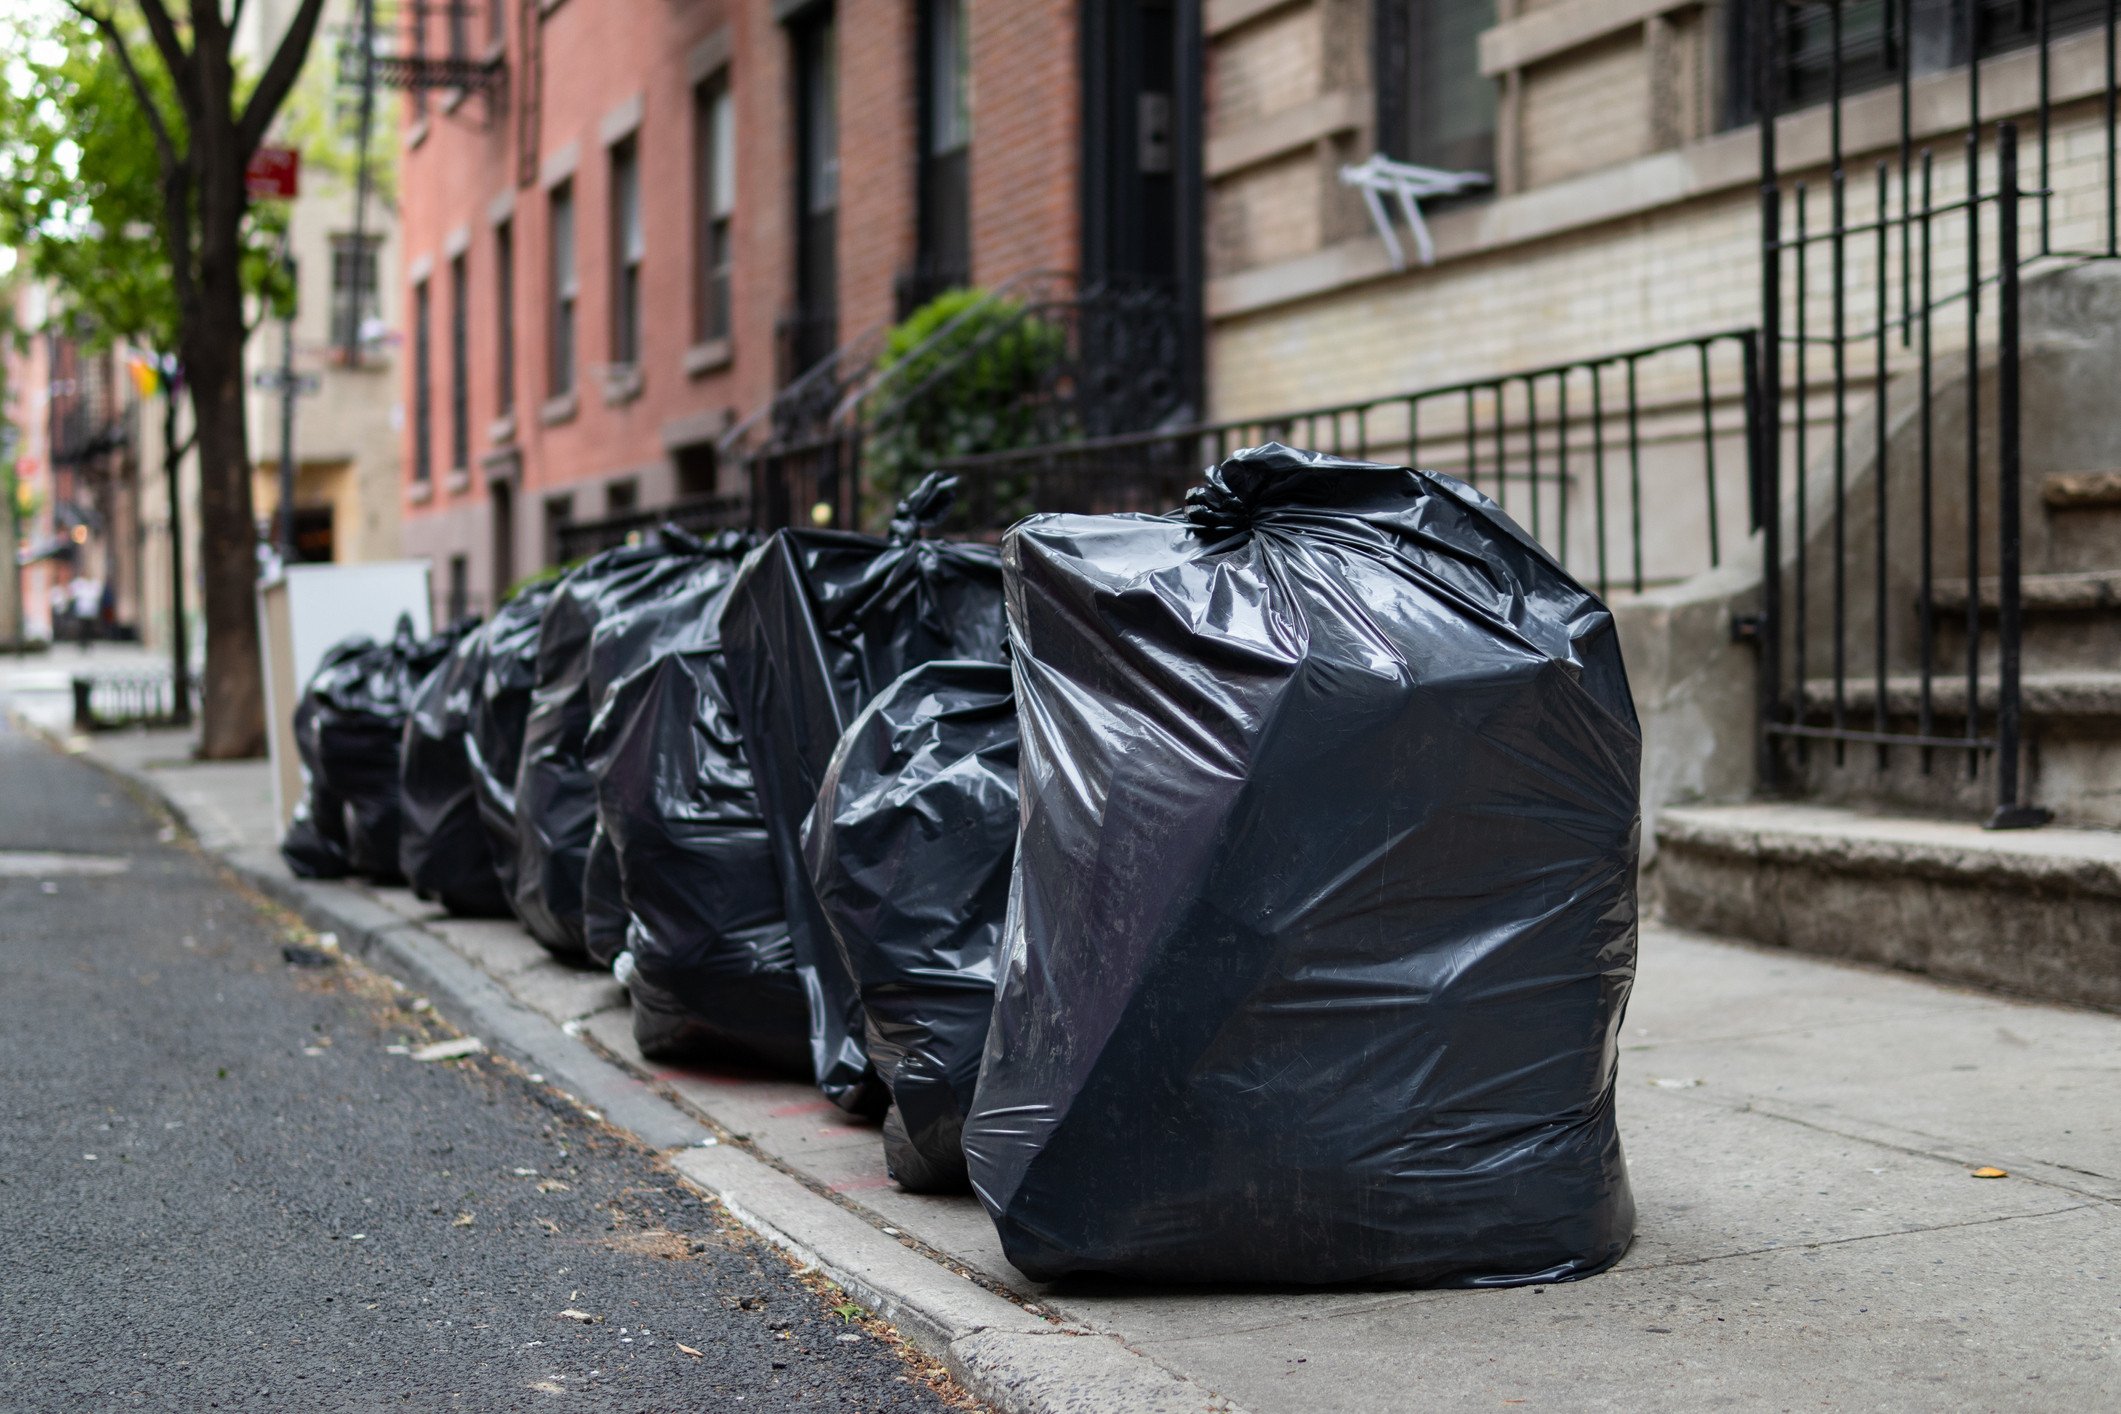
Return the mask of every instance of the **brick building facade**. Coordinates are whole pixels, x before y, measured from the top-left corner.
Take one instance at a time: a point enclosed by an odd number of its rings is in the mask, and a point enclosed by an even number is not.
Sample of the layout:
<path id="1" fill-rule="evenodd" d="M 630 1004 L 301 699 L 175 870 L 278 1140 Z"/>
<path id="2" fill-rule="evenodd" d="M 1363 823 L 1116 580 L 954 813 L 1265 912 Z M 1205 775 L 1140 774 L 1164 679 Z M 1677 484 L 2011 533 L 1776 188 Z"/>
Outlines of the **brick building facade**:
<path id="1" fill-rule="evenodd" d="M 433 559 L 442 609 L 485 610 L 514 581 L 556 557 L 559 527 L 746 489 L 715 444 L 800 369 L 953 283 L 993 287 L 1034 271 L 1100 273 L 1161 264 L 1174 279 L 1190 226 L 1163 221 L 1111 174 L 1170 157 L 1135 132 L 1141 118 L 1170 120 L 1178 38 L 1198 29 L 1190 0 L 468 0 L 403 6 L 396 81 L 416 84 L 403 104 L 404 549 Z M 1135 25 L 1164 35 L 1160 73 L 1113 61 L 1109 36 Z M 1104 235 L 1131 222 L 1138 239 L 1115 250 Z M 1102 214 L 1087 243 L 1085 213 Z"/>

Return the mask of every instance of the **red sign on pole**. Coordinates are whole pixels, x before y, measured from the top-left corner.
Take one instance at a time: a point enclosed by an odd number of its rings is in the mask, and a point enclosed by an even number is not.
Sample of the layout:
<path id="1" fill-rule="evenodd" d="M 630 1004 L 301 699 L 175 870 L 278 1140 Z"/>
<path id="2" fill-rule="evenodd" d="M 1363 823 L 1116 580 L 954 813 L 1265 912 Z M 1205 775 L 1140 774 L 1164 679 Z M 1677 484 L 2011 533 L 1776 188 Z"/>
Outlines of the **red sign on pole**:
<path id="1" fill-rule="evenodd" d="M 300 159 L 298 150 L 282 147 L 262 146 L 254 152 L 246 168 L 245 182 L 248 195 L 255 199 L 292 199 L 298 194 Z"/>

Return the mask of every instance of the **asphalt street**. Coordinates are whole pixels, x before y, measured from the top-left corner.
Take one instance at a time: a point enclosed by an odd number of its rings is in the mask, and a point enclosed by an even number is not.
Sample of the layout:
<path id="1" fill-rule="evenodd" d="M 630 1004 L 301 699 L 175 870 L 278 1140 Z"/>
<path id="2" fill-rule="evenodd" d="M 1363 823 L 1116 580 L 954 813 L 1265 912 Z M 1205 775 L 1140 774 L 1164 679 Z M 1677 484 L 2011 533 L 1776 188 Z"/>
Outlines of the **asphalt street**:
<path id="1" fill-rule="evenodd" d="M 0 1410 L 217 1409 L 937 1410 L 973 1406 L 845 1300 L 805 1280 L 681 1183 L 661 1161 L 530 1076 L 491 1056 L 423 1063 L 407 1052 L 455 1033 L 420 1000 L 356 965 L 291 966 L 281 949 L 302 935 L 245 893 L 112 777 L 0 725 L 0 1326 Z"/>

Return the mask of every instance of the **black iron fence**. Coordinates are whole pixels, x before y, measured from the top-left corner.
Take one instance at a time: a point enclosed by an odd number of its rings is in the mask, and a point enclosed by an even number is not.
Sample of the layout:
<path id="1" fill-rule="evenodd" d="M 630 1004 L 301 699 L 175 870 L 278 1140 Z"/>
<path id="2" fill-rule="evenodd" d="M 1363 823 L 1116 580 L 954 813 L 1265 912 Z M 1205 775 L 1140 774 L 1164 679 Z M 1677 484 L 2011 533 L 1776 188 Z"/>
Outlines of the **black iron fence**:
<path id="1" fill-rule="evenodd" d="M 572 563 L 608 549 L 635 542 L 659 526 L 670 524 L 700 535 L 726 529 L 744 529 L 752 524 L 752 508 L 745 498 L 732 495 L 686 499 L 662 508 L 624 514 L 593 521 L 572 522 L 557 529 L 558 554 L 562 563 Z"/>
<path id="2" fill-rule="evenodd" d="M 1193 391 L 1182 382 L 1182 305 L 1175 292 L 1163 286 L 1113 282 L 1083 289 L 1065 272 L 1032 272 L 999 286 L 937 326 L 920 345 L 888 357 L 884 330 L 870 331 L 820 360 L 724 438 L 723 451 L 744 463 L 756 527 L 768 530 L 791 524 L 855 526 L 883 519 L 894 496 L 937 461 L 978 448 L 1032 445 L 1133 431 L 1184 414 Z"/>
<path id="3" fill-rule="evenodd" d="M 961 478 L 959 529 L 992 533 L 1032 511 L 1164 511 L 1176 505 L 1203 469 L 1241 447 L 1272 441 L 1359 458 L 1409 464 L 1453 474 L 1497 501 L 1566 566 L 1604 593 L 1642 590 L 1718 566 L 1729 549 L 1759 527 L 1763 512 L 1752 467 L 1759 373 L 1755 330 L 1738 328 L 1527 370 L 1308 410 L 946 459 L 939 464 Z"/>
<path id="4" fill-rule="evenodd" d="M 1958 753 L 1970 777 L 1993 761 L 1996 828 L 2039 824 L 2047 815 L 2025 801 L 2022 776 L 2022 507 L 2020 278 L 2031 263 L 2117 256 L 2116 8 L 2031 0 L 2002 41 L 1991 5 L 1963 4 L 1955 12 L 1963 34 L 1925 36 L 1922 25 L 1948 12 L 1889 5 L 1881 18 L 1845 0 L 1749 0 L 1750 32 L 1769 121 L 1761 122 L 1764 391 L 1758 449 L 1765 560 L 1761 645 L 1761 776 L 1772 787 L 1823 749 L 1841 766 L 1851 746 L 1869 747 L 1880 772 L 1909 750 L 1926 774 L 1940 753 Z M 2073 190 L 2075 241 L 2057 239 L 2056 112 L 2049 50 L 2060 26 L 2103 25 L 2105 90 L 2094 97 L 2104 180 Z M 1826 105 L 1829 151 L 1824 173 L 1784 171 L 1777 143 L 1776 98 L 1790 92 L 1784 48 L 1798 35 L 1809 48 Z M 1965 128 L 1934 143 L 1917 142 L 1914 95 L 1919 54 L 1948 38 L 1962 57 Z M 1984 122 L 1981 57 L 2009 41 L 2032 48 L 2037 81 L 2028 154 L 2017 122 Z M 1841 109 L 1854 86 L 1898 80 L 1898 141 L 1865 168 L 1850 169 Z M 1965 582 L 1964 659 L 1950 662 L 1940 650 L 1940 586 L 1948 577 Z M 1992 589 L 1993 638 L 1984 638 L 1984 578 Z M 1855 504 L 1850 491 L 1867 469 L 1871 487 Z"/>
<path id="5" fill-rule="evenodd" d="M 188 678 L 180 691 L 172 674 L 166 670 L 73 677 L 71 681 L 74 729 L 82 733 L 144 727 L 188 725 L 201 707 L 200 682 Z"/>

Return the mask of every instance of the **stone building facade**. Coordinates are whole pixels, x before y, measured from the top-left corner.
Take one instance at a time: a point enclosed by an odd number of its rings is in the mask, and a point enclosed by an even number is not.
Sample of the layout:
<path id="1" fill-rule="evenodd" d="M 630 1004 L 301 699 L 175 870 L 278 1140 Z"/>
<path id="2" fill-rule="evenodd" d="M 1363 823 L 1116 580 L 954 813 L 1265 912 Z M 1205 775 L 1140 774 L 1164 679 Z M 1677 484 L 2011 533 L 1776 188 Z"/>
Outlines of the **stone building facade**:
<path id="1" fill-rule="evenodd" d="M 1207 0 L 1206 337 L 1211 414 L 1239 420 L 1537 368 L 1760 323 L 1759 139 L 1751 92 L 1760 64 L 1737 4 L 1663 0 Z M 2104 37 L 2097 8 L 2056 4 L 2051 69 L 2054 240 L 2059 248 L 2104 237 Z M 1935 141 L 1936 196 L 1944 202 L 1964 192 L 1968 78 L 1957 8 L 1910 0 L 1915 45 L 1910 107 L 1916 142 Z M 1485 188 L 1425 205 L 1435 262 L 1395 269 L 1358 190 L 1342 183 L 1341 170 L 1376 154 L 1488 176 Z M 1865 7 L 1844 36 L 1849 221 L 1875 213 L 1874 162 L 1898 160 L 1900 86 L 1874 67 L 1879 7 Z M 1786 36 L 1778 102 L 1784 173 L 1811 168 L 1809 219 L 1814 232 L 1827 223 L 1828 75 L 1819 34 Z M 1700 457 L 1659 451 L 1689 434 L 1671 427 L 1647 455 L 1650 579 L 1675 579 L 1705 568 Z M 1981 120 L 2034 124 L 2040 77 L 2017 11 L 1983 19 Z M 1718 484 L 1725 506 L 1742 505 L 1745 487 L 1735 382 L 1718 401 Z M 1440 418 L 1416 459 L 1455 472 L 1457 427 Z M 1964 237 L 1947 221 L 1936 232 L 1941 267 Z M 1813 280 L 1813 315 L 1824 319 L 1827 280 Z M 1592 517 L 1578 513 L 1569 535 L 1580 551 Z M 1870 387 L 1867 367 L 1850 378 L 1858 397 Z M 1984 151 L 1985 180 L 1993 184 L 1994 142 Z M 1868 269 L 1860 242 L 1851 268 Z"/>

